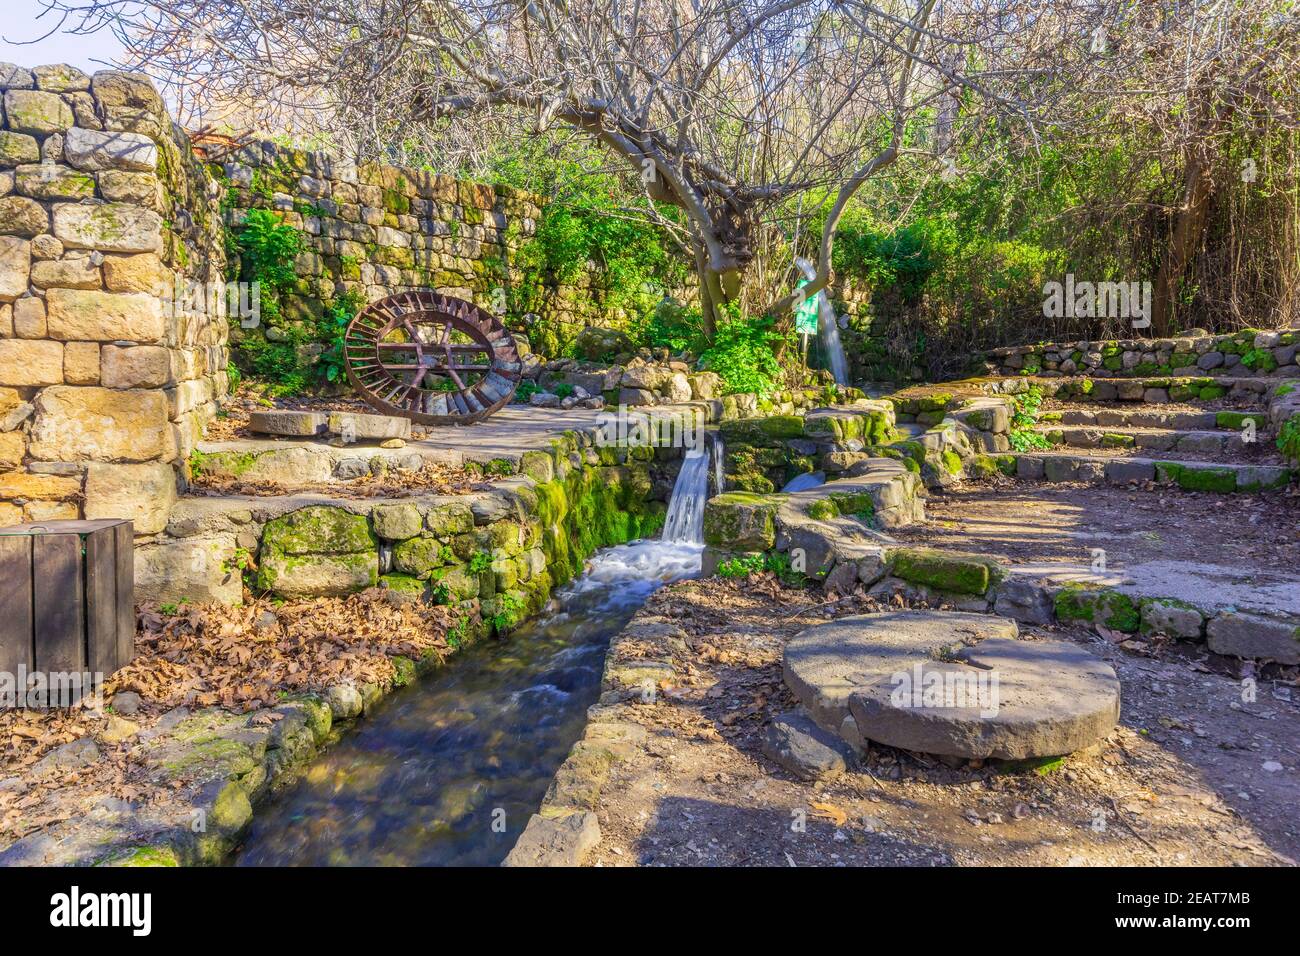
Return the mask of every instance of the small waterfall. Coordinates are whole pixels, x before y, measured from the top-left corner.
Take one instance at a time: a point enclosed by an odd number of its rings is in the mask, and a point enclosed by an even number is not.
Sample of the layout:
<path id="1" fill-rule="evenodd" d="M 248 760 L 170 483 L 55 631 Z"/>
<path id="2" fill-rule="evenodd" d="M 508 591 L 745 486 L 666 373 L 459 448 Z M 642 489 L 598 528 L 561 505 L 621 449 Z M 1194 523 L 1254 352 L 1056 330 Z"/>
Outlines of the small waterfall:
<path id="1" fill-rule="evenodd" d="M 703 543 L 703 515 L 705 503 L 709 496 L 709 454 L 706 446 L 688 450 L 676 480 L 670 500 L 662 538 L 664 542 L 679 543 Z"/>
<path id="2" fill-rule="evenodd" d="M 849 381 L 847 361 L 840 337 L 837 318 L 827 295 L 823 291 L 818 294 L 819 339 L 828 359 L 833 378 L 837 384 L 848 385 Z M 797 267 L 810 282 L 816 277 L 816 269 L 810 261 L 802 257 L 796 257 L 794 261 Z"/>
<path id="3" fill-rule="evenodd" d="M 715 433 L 713 444 L 714 470 L 715 485 L 714 494 L 722 494 L 725 490 L 725 446 L 720 433 Z"/>

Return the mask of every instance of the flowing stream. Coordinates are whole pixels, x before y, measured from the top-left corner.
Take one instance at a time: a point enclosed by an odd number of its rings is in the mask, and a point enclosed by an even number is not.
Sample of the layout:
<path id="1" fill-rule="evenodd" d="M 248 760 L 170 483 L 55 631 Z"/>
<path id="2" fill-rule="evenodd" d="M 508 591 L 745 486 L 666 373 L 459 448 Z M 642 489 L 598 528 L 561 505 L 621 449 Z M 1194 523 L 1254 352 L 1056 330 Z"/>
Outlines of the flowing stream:
<path id="1" fill-rule="evenodd" d="M 585 726 L 587 709 L 597 698 L 607 644 L 656 588 L 699 573 L 703 502 L 708 497 L 709 455 L 705 450 L 686 457 L 674 487 L 663 538 L 605 549 L 594 556 L 584 574 L 556 594 L 548 612 L 501 641 L 486 640 L 453 656 L 443 671 L 392 695 L 310 766 L 303 778 L 258 813 L 234 865 L 495 865 L 503 859 L 541 802 L 552 777 Z"/>
<path id="2" fill-rule="evenodd" d="M 827 294 L 823 291 L 818 293 L 818 320 L 819 340 L 836 384 L 849 385 L 849 376 L 847 360 L 840 337 L 838 321 Z M 815 278 L 817 271 L 810 261 L 802 257 L 796 257 L 794 261 L 797 267 L 809 281 Z"/>

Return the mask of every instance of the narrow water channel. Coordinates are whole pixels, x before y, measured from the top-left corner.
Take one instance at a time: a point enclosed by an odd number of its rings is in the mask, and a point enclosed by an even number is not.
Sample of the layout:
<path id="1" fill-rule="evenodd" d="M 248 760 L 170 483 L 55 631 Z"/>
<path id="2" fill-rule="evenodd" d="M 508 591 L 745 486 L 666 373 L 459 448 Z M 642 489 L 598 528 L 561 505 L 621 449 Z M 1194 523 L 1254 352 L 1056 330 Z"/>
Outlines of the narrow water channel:
<path id="1" fill-rule="evenodd" d="M 657 587 L 698 574 L 702 551 L 698 527 L 709 476 L 707 453 L 702 466 L 689 455 L 675 488 L 664 540 L 642 541 L 599 551 L 581 577 L 556 593 L 550 612 L 523 626 L 504 641 L 485 641 L 453 656 L 442 672 L 394 694 L 313 763 L 304 778 L 259 811 L 234 865 L 382 866 L 497 865 L 505 856 L 542 800 L 556 770 L 584 729 L 587 708 L 597 699 L 606 645 Z"/>

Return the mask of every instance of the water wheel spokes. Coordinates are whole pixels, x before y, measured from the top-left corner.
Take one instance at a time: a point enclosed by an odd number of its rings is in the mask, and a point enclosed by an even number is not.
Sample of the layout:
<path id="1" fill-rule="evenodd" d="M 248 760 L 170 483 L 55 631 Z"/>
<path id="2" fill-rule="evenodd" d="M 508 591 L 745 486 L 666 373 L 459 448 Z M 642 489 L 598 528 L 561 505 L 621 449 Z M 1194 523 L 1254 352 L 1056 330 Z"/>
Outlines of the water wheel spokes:
<path id="1" fill-rule="evenodd" d="M 511 400 L 523 368 L 514 338 L 494 315 L 466 301 L 424 290 L 394 294 L 367 306 L 351 321 L 344 335 L 344 358 L 349 381 L 368 402 L 379 410 L 426 424 L 469 424 L 484 419 Z"/>

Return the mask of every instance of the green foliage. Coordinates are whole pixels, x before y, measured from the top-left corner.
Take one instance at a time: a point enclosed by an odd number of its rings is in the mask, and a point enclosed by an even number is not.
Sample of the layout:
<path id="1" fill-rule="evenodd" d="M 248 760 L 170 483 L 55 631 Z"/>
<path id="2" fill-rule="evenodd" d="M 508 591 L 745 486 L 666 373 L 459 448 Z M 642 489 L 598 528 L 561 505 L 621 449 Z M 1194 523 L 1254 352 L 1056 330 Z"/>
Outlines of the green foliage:
<path id="1" fill-rule="evenodd" d="M 629 334 L 640 345 L 652 348 L 666 348 L 673 353 L 691 352 L 698 353 L 705 347 L 702 318 L 699 309 L 680 304 L 670 299 L 662 299 L 652 311 L 629 325 Z"/>
<path id="2" fill-rule="evenodd" d="M 490 552 L 484 551 L 480 551 L 473 556 L 468 564 L 468 570 L 473 574 L 480 574 L 490 569 L 493 562 L 493 558 Z"/>
<path id="3" fill-rule="evenodd" d="M 916 303 L 925 284 L 937 266 L 935 245 L 930 224 L 919 222 L 900 229 L 886 230 L 875 228 L 863 210 L 854 209 L 840 222 L 832 255 L 832 262 L 835 273 L 866 281 L 872 288 L 896 287 L 907 304 Z"/>
<path id="4" fill-rule="evenodd" d="M 303 249 L 303 237 L 296 229 L 282 223 L 278 214 L 265 209 L 250 209 L 240 226 L 228 235 L 228 245 L 237 257 L 239 281 L 258 284 L 261 329 L 279 327 L 282 294 L 295 283 L 294 261 Z M 302 363 L 299 348 L 303 335 L 297 330 L 282 329 L 286 337 L 275 342 L 260 334 L 246 334 L 233 342 L 234 367 L 268 383 L 271 395 L 296 393 L 308 387 L 309 374 Z"/>
<path id="5" fill-rule="evenodd" d="M 513 400 L 518 403 L 527 404 L 530 402 L 532 396 L 542 391 L 541 387 L 533 380 L 524 380 L 520 382 L 515 391 Z"/>
<path id="6" fill-rule="evenodd" d="M 782 379 L 783 371 L 774 351 L 782 344 L 787 344 L 792 333 L 777 332 L 773 318 L 747 319 L 741 316 L 738 309 L 733 306 L 724 320 L 718 324 L 713 342 L 700 356 L 701 366 L 718 374 L 724 383 L 724 391 L 729 394 L 747 392 L 763 394 L 773 391 Z"/>
<path id="7" fill-rule="evenodd" d="M 552 393 L 562 399 L 573 395 L 574 391 L 574 387 L 571 383 L 565 382 L 561 382 L 553 388 Z"/>
<path id="8" fill-rule="evenodd" d="M 345 293 L 328 304 L 317 324 L 316 339 L 325 344 L 325 351 L 321 353 L 315 366 L 317 375 L 324 381 L 331 383 L 346 380 L 346 367 L 344 349 L 344 335 L 348 325 L 364 304 L 361 293 L 354 288 L 349 288 Z"/>
<path id="9" fill-rule="evenodd" d="M 789 553 L 770 551 L 762 553 L 743 555 L 720 562 L 717 569 L 718 576 L 728 579 L 738 579 L 765 572 L 775 574 L 782 584 L 792 587 L 802 587 L 807 584 L 808 578 L 803 572 L 794 570 Z"/>
<path id="10" fill-rule="evenodd" d="M 1044 396 L 1038 385 L 1031 385 L 1023 392 L 1012 396 L 1013 409 L 1009 434 L 1009 441 L 1014 450 L 1022 452 L 1037 449 L 1048 449 L 1052 447 L 1052 443 L 1047 436 L 1034 430 L 1040 416 L 1040 408 Z"/>
<path id="11" fill-rule="evenodd" d="M 1277 446 L 1282 452 L 1285 457 L 1300 465 L 1300 415 L 1294 415 L 1284 422 L 1279 431 L 1277 441 Z"/>
<path id="12" fill-rule="evenodd" d="M 265 209 L 250 209 L 236 233 L 236 244 L 240 254 L 241 267 L 240 278 L 244 281 L 260 283 L 262 298 L 262 322 L 272 325 L 279 314 L 279 296 L 295 282 L 294 261 L 303 250 L 304 238 L 295 228 L 284 224 L 278 214 Z M 268 315 L 268 298 L 271 311 Z"/>

